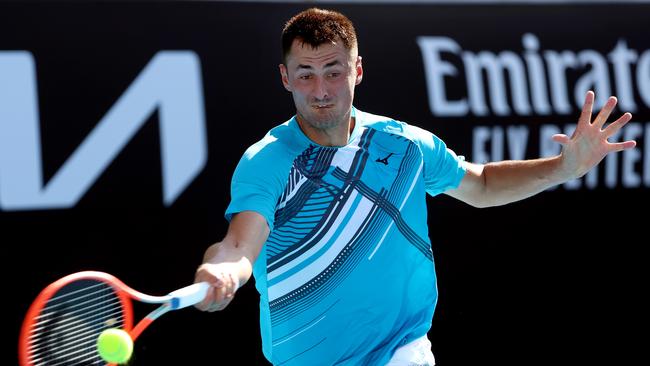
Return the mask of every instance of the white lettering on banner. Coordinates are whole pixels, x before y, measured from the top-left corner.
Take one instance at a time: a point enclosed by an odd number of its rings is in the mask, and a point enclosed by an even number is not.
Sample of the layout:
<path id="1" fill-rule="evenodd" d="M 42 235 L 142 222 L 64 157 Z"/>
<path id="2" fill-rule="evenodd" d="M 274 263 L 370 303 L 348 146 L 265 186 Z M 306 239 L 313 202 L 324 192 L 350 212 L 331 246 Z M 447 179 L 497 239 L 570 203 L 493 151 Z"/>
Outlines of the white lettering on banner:
<path id="1" fill-rule="evenodd" d="M 531 93 L 534 111 L 540 115 L 547 115 L 551 114 L 551 108 L 547 96 L 547 85 L 544 70 L 543 62 L 538 52 L 539 50 L 539 42 L 537 38 L 531 34 L 524 34 L 522 41 L 526 50 L 524 57 L 529 70 L 531 89 Z"/>
<path id="2" fill-rule="evenodd" d="M 504 159 L 504 136 L 502 127 L 498 126 L 489 127 L 479 126 L 474 129 L 473 140 L 473 161 L 479 163 L 485 163 L 491 161 L 499 161 Z M 525 159 L 526 148 L 528 137 L 528 128 L 522 125 L 520 126 L 508 126 L 506 129 L 507 142 L 509 154 L 509 159 L 520 160 Z M 490 153 L 487 152 L 486 146 L 489 142 L 490 146 Z"/>
<path id="3" fill-rule="evenodd" d="M 134 136 L 156 109 L 159 113 L 163 196 L 165 205 L 171 205 L 176 199 L 203 169 L 207 159 L 207 146 L 200 61 L 197 55 L 190 51 L 162 51 L 156 54 L 85 139 L 46 184 L 43 180 L 36 74 L 33 55 L 26 51 L 0 51 L 0 210 L 52 209 L 71 207 L 75 205 Z"/>
<path id="4" fill-rule="evenodd" d="M 639 88 L 640 95 L 646 106 L 650 106 L 650 51 L 646 51 L 639 59 L 637 67 L 638 71 L 636 77 L 637 75 L 637 84 Z"/>
<path id="5" fill-rule="evenodd" d="M 630 188 L 650 187 L 650 122 L 643 124 L 639 122 L 629 122 L 625 127 L 610 138 L 609 142 L 635 140 L 643 145 L 634 149 L 625 150 L 621 153 L 608 154 L 603 161 L 592 169 L 583 177 L 566 182 L 562 185 L 564 189 L 573 190 L 582 188 L 595 189 L 601 184 L 610 190 L 619 187 Z M 521 125 L 513 126 L 476 126 L 473 131 L 472 161 L 479 163 L 484 163 L 506 159 L 521 160 L 526 158 L 529 131 L 528 126 Z M 576 128 L 576 124 L 572 123 L 561 126 L 550 124 L 541 124 L 539 131 L 539 156 L 544 157 L 554 156 L 560 153 L 561 145 L 552 140 L 553 135 L 561 133 L 571 136 Z M 604 169 L 602 177 L 599 176 L 599 169 Z"/>
<path id="6" fill-rule="evenodd" d="M 466 100 L 450 101 L 446 99 L 445 76 L 456 76 L 458 72 L 454 65 L 445 61 L 440 57 L 443 52 L 455 53 L 456 54 L 460 51 L 460 47 L 457 43 L 450 39 L 445 37 L 418 37 L 417 42 L 421 49 L 425 67 L 425 74 L 429 91 L 429 103 L 433 114 L 440 116 L 459 116 L 466 115 L 468 110 L 468 105 Z"/>
<path id="7" fill-rule="evenodd" d="M 507 49 L 498 53 L 483 50 L 476 52 L 465 51 L 456 41 L 448 37 L 424 36 L 416 38 L 422 54 L 427 85 L 429 106 L 433 115 L 455 117 L 470 114 L 485 116 L 491 113 L 498 116 L 517 115 L 532 115 L 569 114 L 580 109 L 586 92 L 591 89 L 596 92 L 595 108 L 601 108 L 612 93 L 612 83 L 623 110 L 634 112 L 638 110 L 637 102 L 634 97 L 636 89 L 643 105 L 650 108 L 650 50 L 639 52 L 629 48 L 625 40 L 621 38 L 606 56 L 597 51 L 588 49 L 579 52 L 548 50 L 541 52 L 539 39 L 534 34 L 528 33 L 522 36 L 523 56 Z M 464 69 L 466 84 L 466 96 L 453 100 L 447 99 L 447 83 L 458 83 L 459 69 Z M 574 85 L 568 85 L 568 71 L 581 73 Z M 612 63 L 613 74 L 608 70 Z"/>

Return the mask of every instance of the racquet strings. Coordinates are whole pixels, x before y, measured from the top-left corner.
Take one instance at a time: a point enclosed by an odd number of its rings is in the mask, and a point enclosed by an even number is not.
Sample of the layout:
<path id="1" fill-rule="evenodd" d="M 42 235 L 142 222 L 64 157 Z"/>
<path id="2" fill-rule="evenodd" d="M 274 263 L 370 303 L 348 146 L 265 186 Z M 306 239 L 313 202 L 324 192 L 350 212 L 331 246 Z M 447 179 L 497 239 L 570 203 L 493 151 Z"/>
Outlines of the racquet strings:
<path id="1" fill-rule="evenodd" d="M 100 357 L 96 348 L 96 342 L 100 333 L 107 328 L 123 328 L 124 323 L 123 308 L 120 299 L 114 289 L 107 283 L 96 280 L 78 280 L 64 286 L 49 299 L 37 317 L 29 333 L 29 360 L 35 366 L 104 365 L 105 361 Z"/>

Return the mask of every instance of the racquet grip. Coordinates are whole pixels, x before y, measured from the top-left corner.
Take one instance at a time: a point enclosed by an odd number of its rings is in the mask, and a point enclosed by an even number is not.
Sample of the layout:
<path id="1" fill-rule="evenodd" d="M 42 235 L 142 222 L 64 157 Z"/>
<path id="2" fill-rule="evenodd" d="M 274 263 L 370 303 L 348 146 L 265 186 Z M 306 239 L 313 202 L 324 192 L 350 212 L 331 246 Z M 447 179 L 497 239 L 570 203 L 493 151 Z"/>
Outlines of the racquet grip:
<path id="1" fill-rule="evenodd" d="M 180 309 L 186 307 L 194 305 L 198 303 L 204 299 L 210 286 L 208 282 L 200 282 L 182 288 L 174 291 L 168 294 L 173 298 L 170 301 L 170 305 L 172 310 Z"/>

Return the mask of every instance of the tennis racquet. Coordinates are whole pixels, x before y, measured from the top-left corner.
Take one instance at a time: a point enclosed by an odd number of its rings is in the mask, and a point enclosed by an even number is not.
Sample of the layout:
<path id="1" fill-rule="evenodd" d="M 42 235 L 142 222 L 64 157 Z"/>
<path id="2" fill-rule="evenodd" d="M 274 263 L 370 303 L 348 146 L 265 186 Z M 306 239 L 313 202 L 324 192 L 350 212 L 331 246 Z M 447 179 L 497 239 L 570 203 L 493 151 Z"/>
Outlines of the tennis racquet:
<path id="1" fill-rule="evenodd" d="M 107 328 L 120 328 L 128 332 L 133 341 L 157 318 L 169 311 L 191 306 L 203 300 L 209 287 L 207 282 L 196 283 L 172 292 L 165 296 L 153 296 L 144 294 L 134 290 L 115 277 L 107 273 L 92 271 L 85 271 L 68 275 L 54 282 L 45 288 L 32 303 L 23 322 L 19 340 L 19 358 L 21 366 L 90 365 L 104 365 L 108 364 L 100 357 L 96 347 L 97 338 Z M 162 304 L 133 326 L 133 300 L 153 304 Z"/>

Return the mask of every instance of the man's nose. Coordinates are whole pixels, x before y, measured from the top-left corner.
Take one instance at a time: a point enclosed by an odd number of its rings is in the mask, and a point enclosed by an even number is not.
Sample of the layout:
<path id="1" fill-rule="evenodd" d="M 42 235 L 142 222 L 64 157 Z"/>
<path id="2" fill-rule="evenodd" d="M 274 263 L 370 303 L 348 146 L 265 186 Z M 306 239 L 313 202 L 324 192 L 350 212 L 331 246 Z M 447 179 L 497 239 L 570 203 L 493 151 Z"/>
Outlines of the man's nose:
<path id="1" fill-rule="evenodd" d="M 319 100 L 322 100 L 327 99 L 328 95 L 326 87 L 326 82 L 320 77 L 316 77 L 315 79 L 314 92 L 314 97 Z"/>

